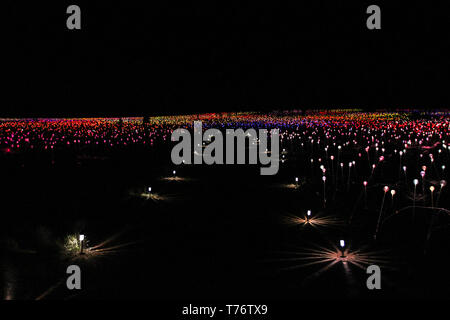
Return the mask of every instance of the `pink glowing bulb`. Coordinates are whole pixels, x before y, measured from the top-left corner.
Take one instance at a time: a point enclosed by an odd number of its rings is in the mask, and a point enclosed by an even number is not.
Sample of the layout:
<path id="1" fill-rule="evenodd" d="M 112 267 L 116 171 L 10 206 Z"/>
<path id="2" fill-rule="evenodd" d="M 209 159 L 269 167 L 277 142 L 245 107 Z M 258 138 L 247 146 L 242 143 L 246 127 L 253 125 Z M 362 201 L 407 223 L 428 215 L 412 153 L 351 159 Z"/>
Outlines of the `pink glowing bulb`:
<path id="1" fill-rule="evenodd" d="M 386 187 L 385 185 L 384 190 L 385 193 L 389 191 L 389 187 L 387 185 Z"/>
<path id="2" fill-rule="evenodd" d="M 363 184 L 365 187 L 367 186 L 368 182 L 366 181 L 364 181 Z"/>

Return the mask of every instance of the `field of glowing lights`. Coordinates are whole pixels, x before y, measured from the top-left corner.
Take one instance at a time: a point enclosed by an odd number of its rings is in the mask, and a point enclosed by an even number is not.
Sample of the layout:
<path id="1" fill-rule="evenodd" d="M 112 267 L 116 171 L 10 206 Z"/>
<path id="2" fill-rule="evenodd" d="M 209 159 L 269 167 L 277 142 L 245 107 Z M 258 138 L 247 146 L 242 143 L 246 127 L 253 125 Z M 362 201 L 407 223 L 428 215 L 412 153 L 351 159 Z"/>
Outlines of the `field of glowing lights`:
<path id="1" fill-rule="evenodd" d="M 350 298 L 386 299 L 409 298 L 450 298 L 450 209 L 448 181 L 449 159 L 450 111 L 419 112 L 415 110 L 366 112 L 355 110 L 257 113 L 223 113 L 192 115 L 139 118 L 35 119 L 0 119 L 1 217 L 0 247 L 4 254 L 0 262 L 0 293 L 3 299 L 59 299 L 124 298 L 157 299 L 197 298 L 335 299 Z M 279 173 L 273 176 L 260 176 L 258 165 L 173 165 L 170 156 L 172 131 L 180 127 L 192 130 L 194 120 L 201 120 L 204 128 L 276 128 L 280 129 Z M 75 263 L 83 268 L 83 290 L 75 293 L 65 288 L 66 266 Z M 382 290 L 368 290 L 366 268 L 373 264 L 380 266 L 382 273 Z M 80 255 L 79 234 L 85 234 L 85 253 Z"/>

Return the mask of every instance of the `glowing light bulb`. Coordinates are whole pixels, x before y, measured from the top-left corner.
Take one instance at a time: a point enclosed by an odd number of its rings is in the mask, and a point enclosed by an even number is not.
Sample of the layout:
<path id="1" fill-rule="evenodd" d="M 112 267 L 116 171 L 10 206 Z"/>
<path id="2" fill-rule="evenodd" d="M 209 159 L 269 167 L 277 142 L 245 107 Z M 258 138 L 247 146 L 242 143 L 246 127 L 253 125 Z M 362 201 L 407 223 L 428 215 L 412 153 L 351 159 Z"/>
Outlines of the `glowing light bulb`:
<path id="1" fill-rule="evenodd" d="M 417 185 L 419 181 L 417 180 L 419 179 L 414 179 L 413 182 L 415 186 Z"/>
<path id="2" fill-rule="evenodd" d="M 384 190 L 385 193 L 389 191 L 389 187 L 387 185 L 386 187 L 385 185 Z"/>

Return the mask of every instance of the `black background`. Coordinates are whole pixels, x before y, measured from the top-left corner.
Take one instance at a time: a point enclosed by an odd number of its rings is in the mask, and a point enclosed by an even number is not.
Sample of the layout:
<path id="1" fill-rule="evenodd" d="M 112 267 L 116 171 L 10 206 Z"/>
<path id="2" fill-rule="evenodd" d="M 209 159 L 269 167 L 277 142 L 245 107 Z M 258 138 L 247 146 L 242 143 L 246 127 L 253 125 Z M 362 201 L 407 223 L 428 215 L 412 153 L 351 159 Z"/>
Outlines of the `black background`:
<path id="1" fill-rule="evenodd" d="M 330 1 L 251 3 L 240 1 L 183 3 L 122 1 L 78 1 L 53 3 L 9 1 L 2 3 L 3 20 L 6 26 L 2 43 L 4 53 L 1 116 L 120 116 L 249 110 L 349 107 L 359 107 L 367 109 L 408 107 L 433 108 L 449 106 L 450 96 L 447 86 L 449 74 L 448 12 L 443 3 L 414 2 Z M 244 168 L 241 172 L 226 168 L 190 175 L 205 178 L 204 184 L 186 187 L 196 196 L 174 208 L 175 216 L 153 208 L 133 236 L 145 239 L 139 255 L 121 261 L 119 267 L 101 266 L 110 272 L 93 273 L 91 297 L 172 297 L 177 295 L 191 299 L 215 294 L 254 297 L 269 292 L 278 298 L 311 296 L 311 292 L 300 292 L 290 275 L 270 278 L 257 283 L 261 276 L 252 268 L 258 258 L 289 238 L 284 226 L 274 227 L 271 218 L 279 215 L 276 205 L 284 199 L 278 194 L 259 194 L 256 188 L 251 199 L 272 199 L 272 206 L 260 202 L 270 219 L 264 220 L 251 202 L 236 210 L 237 205 L 252 185 L 264 186 Z M 172 167 L 163 162 L 148 174 L 150 160 L 126 153 L 110 162 L 72 169 L 78 164 L 74 161 L 50 171 L 37 170 L 39 163 L 30 158 L 23 169 L 8 170 L 4 180 L 15 184 L 4 184 L 3 198 L 20 200 L 25 212 L 42 224 L 42 217 L 35 210 L 48 213 L 50 202 L 54 211 L 67 205 L 71 211 L 62 216 L 67 226 L 73 222 L 66 217 L 83 218 L 111 199 L 124 200 L 118 196 L 134 183 L 142 189 L 159 174 L 170 174 Z M 441 252 L 433 259 L 414 259 L 416 275 L 431 283 L 424 287 L 438 297 L 450 287 Z M 122 227 L 123 221 L 113 208 L 123 214 L 125 209 L 112 200 L 91 225 L 99 239 Z M 77 3 L 82 9 L 82 30 L 66 30 L 66 7 Z M 368 30 L 366 9 L 369 4 L 378 4 L 382 11 L 382 30 Z M 203 196 L 203 208 L 213 208 L 219 202 L 220 212 L 212 214 L 208 209 L 191 216 L 185 213 Z M 17 229 L 24 233 L 23 216 L 16 211 L 12 218 Z M 317 291 L 325 287 L 327 296 L 340 297 L 324 279 Z M 128 275 L 120 278 L 121 285 L 109 284 L 109 275 L 120 274 Z M 153 259 L 145 268 L 136 268 L 150 252 Z M 308 165 L 285 173 L 282 179 L 291 179 L 295 170 L 308 170 Z M 290 205 L 298 211 L 302 199 L 296 196 Z M 27 189 L 40 190 L 27 197 L 27 203 L 21 200 Z M 410 287 L 406 285 L 398 289 L 406 298 Z M 390 290 L 386 297 L 396 297 L 397 290 Z M 342 313 L 349 314 L 351 309 L 342 304 Z M 312 200 L 313 189 L 303 196 Z M 339 201 L 344 208 L 353 204 Z M 409 280 L 407 273 L 398 283 Z M 337 309 L 325 306 L 314 310 Z M 246 181 L 236 188 L 235 182 Z M 329 237 L 339 239 L 334 233 Z M 208 291 L 209 286 L 218 291 Z"/>
<path id="2" fill-rule="evenodd" d="M 259 110 L 311 108 L 358 107 L 366 108 L 447 107 L 450 97 L 447 85 L 449 76 L 448 11 L 443 3 L 429 3 L 425 1 L 392 2 L 342 1 L 277 2 L 187 2 L 180 3 L 149 1 L 144 2 L 130 1 L 113 2 L 101 1 L 60 1 L 56 3 L 7 1 L 2 4 L 3 19 L 6 23 L 6 34 L 2 41 L 6 58 L 2 70 L 4 95 L 2 116 L 121 116 L 240 110 Z M 74 3 L 81 7 L 82 30 L 67 30 L 66 25 L 66 7 Z M 371 3 L 381 6 L 382 30 L 366 29 L 366 9 Z"/>

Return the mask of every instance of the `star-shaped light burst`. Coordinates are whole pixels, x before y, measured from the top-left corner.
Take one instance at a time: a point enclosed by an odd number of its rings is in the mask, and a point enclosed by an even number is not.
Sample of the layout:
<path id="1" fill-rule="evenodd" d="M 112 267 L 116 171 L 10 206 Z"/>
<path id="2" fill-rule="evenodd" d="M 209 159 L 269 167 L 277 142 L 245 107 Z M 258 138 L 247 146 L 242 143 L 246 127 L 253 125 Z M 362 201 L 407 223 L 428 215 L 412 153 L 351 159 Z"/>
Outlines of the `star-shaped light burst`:
<path id="1" fill-rule="evenodd" d="M 310 227 L 315 229 L 320 228 L 336 228 L 344 226 L 344 221 L 336 217 L 332 216 L 326 216 L 321 212 L 317 213 L 313 213 L 312 210 L 307 210 L 304 216 L 297 216 L 292 214 L 288 214 L 283 217 L 283 222 L 289 226 L 299 226 L 303 228 L 307 228 Z"/>
<path id="2" fill-rule="evenodd" d="M 342 263 L 345 267 L 354 266 L 365 271 L 369 265 L 375 264 L 383 268 L 388 268 L 392 269 L 392 264 L 386 251 L 380 251 L 370 250 L 365 247 L 354 249 L 345 242 L 343 247 L 341 241 L 336 244 L 332 244 L 328 247 L 315 245 L 309 248 L 297 248 L 293 251 L 280 252 L 281 258 L 270 260 L 272 262 L 283 264 L 286 266 L 278 268 L 281 271 L 294 271 L 299 269 L 313 266 L 313 273 L 306 278 L 316 278 L 337 264 Z M 315 271 L 314 266 L 318 266 Z"/>

